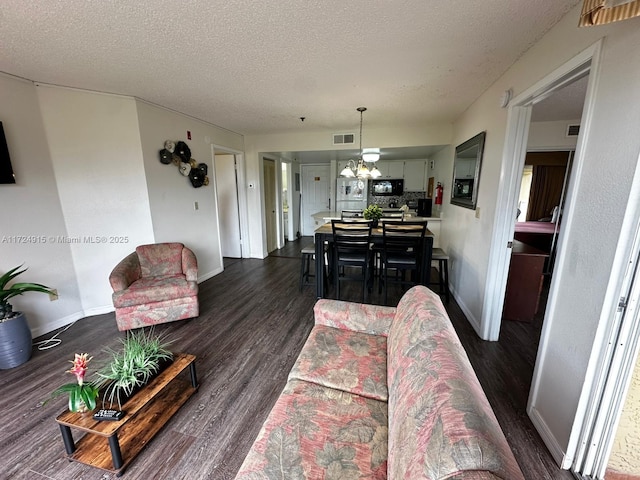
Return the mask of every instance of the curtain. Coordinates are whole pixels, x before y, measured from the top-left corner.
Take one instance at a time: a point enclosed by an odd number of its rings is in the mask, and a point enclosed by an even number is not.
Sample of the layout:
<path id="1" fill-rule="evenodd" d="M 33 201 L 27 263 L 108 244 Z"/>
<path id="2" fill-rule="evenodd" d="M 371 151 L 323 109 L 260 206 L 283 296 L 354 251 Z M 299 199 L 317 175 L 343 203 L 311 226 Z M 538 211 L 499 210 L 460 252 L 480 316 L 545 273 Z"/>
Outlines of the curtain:
<path id="1" fill-rule="evenodd" d="M 584 0 L 583 6 L 579 23 L 579 27 L 605 24 L 630 18 L 640 16 L 640 0 Z"/>
<path id="2" fill-rule="evenodd" d="M 527 221 L 536 221 L 545 218 L 551 217 L 553 208 L 559 205 L 561 197 L 566 167 L 560 166 L 534 165 L 533 168 L 533 173 L 529 205 L 526 218 Z"/>

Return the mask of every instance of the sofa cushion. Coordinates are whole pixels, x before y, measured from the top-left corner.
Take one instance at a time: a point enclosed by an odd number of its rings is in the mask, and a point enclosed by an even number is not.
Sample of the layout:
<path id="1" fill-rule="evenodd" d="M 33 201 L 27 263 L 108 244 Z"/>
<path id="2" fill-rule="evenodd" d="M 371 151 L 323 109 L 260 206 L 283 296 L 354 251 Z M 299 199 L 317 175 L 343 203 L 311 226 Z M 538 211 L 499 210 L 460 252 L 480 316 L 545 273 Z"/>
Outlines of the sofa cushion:
<path id="1" fill-rule="evenodd" d="M 279 478 L 298 479 L 383 479 L 387 479 L 387 407 L 386 403 L 354 395 L 315 384 L 296 380 L 290 380 L 275 404 L 235 479 Z"/>
<path id="2" fill-rule="evenodd" d="M 349 302 L 337 300 L 323 299 L 319 299 L 314 307 L 314 312 L 315 324 L 379 335 L 387 336 L 391 323 L 395 316 L 396 311 L 395 307 L 391 307 Z"/>
<path id="3" fill-rule="evenodd" d="M 149 277 L 165 275 L 174 275 L 183 273 L 182 260 L 182 252 L 184 245 L 181 243 L 163 243 L 159 244 L 140 245 L 136 249 L 139 260 L 142 277 Z"/>
<path id="4" fill-rule="evenodd" d="M 114 292 L 112 296 L 114 307 L 118 308 L 186 297 L 197 295 L 198 291 L 198 286 L 196 282 L 187 282 L 184 275 L 178 274 L 176 275 L 164 276 L 144 277 L 132 283 L 128 289 L 118 292 Z"/>
<path id="5" fill-rule="evenodd" d="M 388 338 L 389 422 L 389 478 L 427 478 L 435 480 L 454 477 L 465 471 L 488 471 L 502 479 L 516 480 L 523 477 L 463 348 L 438 296 L 425 287 L 417 286 L 408 291 L 400 301 Z"/>
<path id="6" fill-rule="evenodd" d="M 387 337 L 316 325 L 311 332 L 291 372 L 288 377 L 316 383 L 320 385 L 382 401 L 387 401 L 387 341 Z"/>

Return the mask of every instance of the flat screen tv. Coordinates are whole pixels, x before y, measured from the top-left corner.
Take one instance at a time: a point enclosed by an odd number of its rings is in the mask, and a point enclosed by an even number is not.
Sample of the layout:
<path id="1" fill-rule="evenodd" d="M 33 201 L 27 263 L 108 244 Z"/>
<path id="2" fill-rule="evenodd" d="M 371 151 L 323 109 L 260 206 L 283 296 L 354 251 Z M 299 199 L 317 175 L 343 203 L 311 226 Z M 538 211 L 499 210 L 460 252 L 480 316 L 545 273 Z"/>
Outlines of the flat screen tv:
<path id="1" fill-rule="evenodd" d="M 0 122 L 0 184 L 15 184 L 15 178 L 10 159 L 9 151 L 7 145 L 3 127 L 2 122 Z"/>

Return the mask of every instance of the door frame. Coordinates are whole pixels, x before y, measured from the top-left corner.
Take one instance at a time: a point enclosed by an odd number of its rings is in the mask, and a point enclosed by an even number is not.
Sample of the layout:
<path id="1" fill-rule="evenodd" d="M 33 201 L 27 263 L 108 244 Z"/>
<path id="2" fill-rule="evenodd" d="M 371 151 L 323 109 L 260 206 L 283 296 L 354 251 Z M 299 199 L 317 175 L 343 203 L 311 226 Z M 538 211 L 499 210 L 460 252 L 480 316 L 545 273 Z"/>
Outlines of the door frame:
<path id="1" fill-rule="evenodd" d="M 567 193 L 563 217 L 563 227 L 557 239 L 558 265 L 564 265 L 562 259 L 567 253 L 566 243 L 567 233 L 572 228 L 577 192 L 575 186 L 580 184 L 585 150 L 595 103 L 595 91 L 598 75 L 598 64 L 602 47 L 601 39 L 513 99 L 508 109 L 506 129 L 496 207 L 484 296 L 485 300 L 480 323 L 480 332 L 483 339 L 496 341 L 499 336 L 511 252 L 510 243 L 513 239 L 519 189 L 527 148 L 532 107 L 568 84 L 589 74 L 580 133 L 575 152 L 573 169 Z M 557 463 L 564 469 L 570 468 L 575 453 L 576 445 L 570 441 L 566 449 L 558 444 L 554 436 L 536 414 L 535 400 L 538 396 L 541 378 L 540 359 L 544 358 L 550 329 L 549 319 L 553 318 L 560 287 L 555 279 L 557 275 L 552 279 L 527 406 L 527 412 L 538 432 Z M 574 426 L 584 420 L 578 411 L 574 420 Z"/>
<path id="2" fill-rule="evenodd" d="M 246 175 L 246 165 L 244 152 L 237 150 L 227 148 L 216 144 L 211 144 L 212 154 L 212 160 L 213 170 L 212 175 L 215 175 L 215 154 L 229 154 L 235 156 L 236 166 L 236 187 L 238 195 L 238 203 L 241 241 L 240 242 L 242 258 L 250 258 L 250 253 L 248 204 L 246 188 L 244 188 Z M 217 190 L 214 180 L 213 183 L 216 197 L 216 201 L 218 244 L 221 245 L 220 230 L 220 216 L 219 207 L 217 203 Z M 220 249 L 220 264 L 223 265 L 222 253 Z"/>

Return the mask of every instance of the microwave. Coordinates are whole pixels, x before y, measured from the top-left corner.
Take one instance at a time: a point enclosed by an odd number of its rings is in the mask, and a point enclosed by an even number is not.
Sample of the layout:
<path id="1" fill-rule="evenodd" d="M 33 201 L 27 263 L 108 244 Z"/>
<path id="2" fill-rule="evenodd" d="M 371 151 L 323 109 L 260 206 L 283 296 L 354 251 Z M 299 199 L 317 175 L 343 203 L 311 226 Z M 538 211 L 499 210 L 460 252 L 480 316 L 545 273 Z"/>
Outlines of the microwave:
<path id="1" fill-rule="evenodd" d="M 386 180 L 379 179 L 375 180 L 372 180 L 372 195 L 377 196 L 397 196 L 403 194 L 403 186 L 404 182 L 402 179 Z"/>

